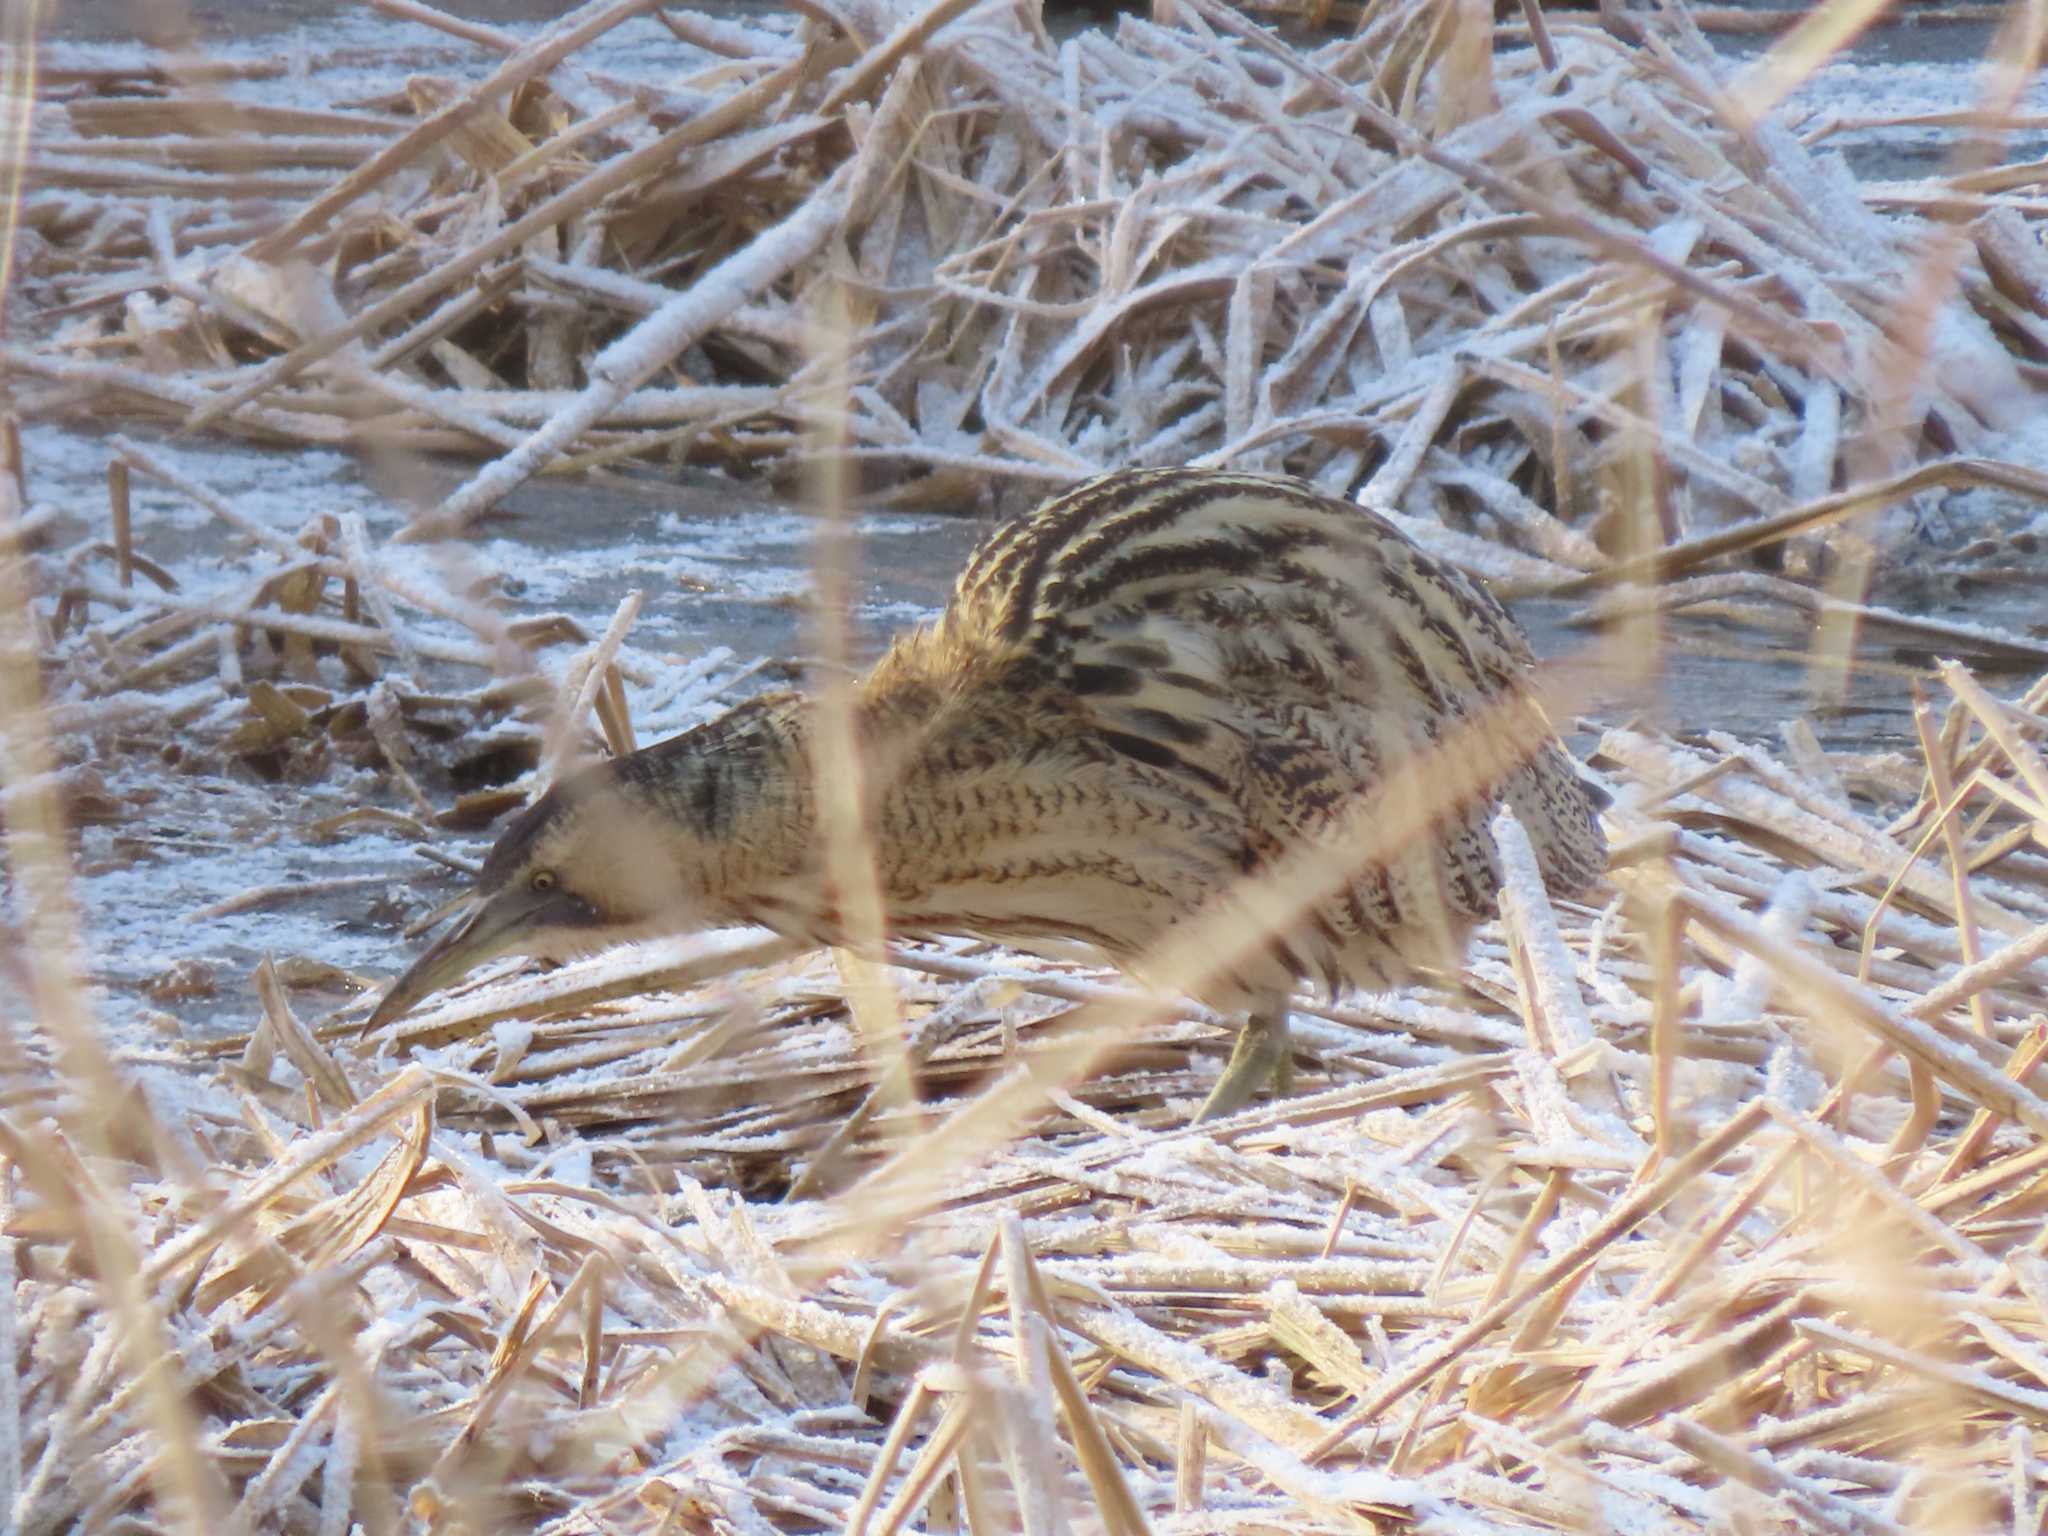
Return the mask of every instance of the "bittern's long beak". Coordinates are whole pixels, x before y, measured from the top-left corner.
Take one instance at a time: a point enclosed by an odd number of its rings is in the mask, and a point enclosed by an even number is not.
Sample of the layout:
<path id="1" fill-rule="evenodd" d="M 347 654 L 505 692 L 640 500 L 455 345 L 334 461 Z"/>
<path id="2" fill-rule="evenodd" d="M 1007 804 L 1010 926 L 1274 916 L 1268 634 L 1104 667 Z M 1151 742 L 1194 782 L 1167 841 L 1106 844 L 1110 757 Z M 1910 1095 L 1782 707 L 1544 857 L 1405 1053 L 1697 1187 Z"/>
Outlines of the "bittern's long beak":
<path id="1" fill-rule="evenodd" d="M 533 932 L 549 903 L 547 895 L 510 886 L 487 898 L 476 898 L 388 989 L 362 1028 L 365 1036 L 403 1016 L 424 998 L 455 981 L 477 965 L 519 948 L 522 940 Z"/>

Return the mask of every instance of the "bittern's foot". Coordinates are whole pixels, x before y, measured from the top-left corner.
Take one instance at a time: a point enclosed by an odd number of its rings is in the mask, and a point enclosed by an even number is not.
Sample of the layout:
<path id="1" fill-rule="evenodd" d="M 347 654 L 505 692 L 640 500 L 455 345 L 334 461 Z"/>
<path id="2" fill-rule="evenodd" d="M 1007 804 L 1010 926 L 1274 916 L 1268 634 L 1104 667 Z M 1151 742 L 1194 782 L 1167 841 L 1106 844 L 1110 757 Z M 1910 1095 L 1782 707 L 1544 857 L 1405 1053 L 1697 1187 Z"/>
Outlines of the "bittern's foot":
<path id="1" fill-rule="evenodd" d="M 1242 1027 L 1224 1071 L 1192 1123 L 1197 1125 L 1232 1114 L 1270 1082 L 1283 1091 L 1291 1081 L 1292 1056 L 1288 1034 L 1287 1013 L 1283 1010 L 1251 1014 Z"/>

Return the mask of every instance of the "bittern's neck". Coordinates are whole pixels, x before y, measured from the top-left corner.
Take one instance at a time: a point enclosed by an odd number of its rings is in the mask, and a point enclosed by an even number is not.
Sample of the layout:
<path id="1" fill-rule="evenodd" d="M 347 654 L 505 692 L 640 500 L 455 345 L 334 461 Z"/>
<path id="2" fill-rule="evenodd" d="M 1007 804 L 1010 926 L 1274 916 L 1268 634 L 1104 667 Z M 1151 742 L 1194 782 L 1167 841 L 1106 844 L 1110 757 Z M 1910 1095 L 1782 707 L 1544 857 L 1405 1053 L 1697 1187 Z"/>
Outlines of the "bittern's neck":
<path id="1" fill-rule="evenodd" d="M 845 745 L 831 743 L 819 704 L 795 691 L 757 697 L 713 722 L 613 763 L 617 791 L 674 832 L 671 866 L 693 887 L 692 897 L 707 922 L 759 922 L 782 931 L 830 942 L 837 929 L 825 844 L 827 829 L 818 809 L 821 774 L 836 787 L 850 771 Z M 928 774 L 926 721 L 896 697 L 859 699 L 854 724 L 867 803 L 865 820 L 878 870 L 886 882 L 897 864 L 917 857 L 917 849 L 896 846 L 922 822 L 894 802 L 917 797 Z"/>
<path id="2" fill-rule="evenodd" d="M 787 692 L 760 697 L 712 723 L 615 763 L 620 790 L 655 812 L 679 837 L 672 863 L 696 887 L 693 896 L 708 923 L 753 922 L 823 943 L 839 940 L 838 907 L 826 845 L 827 819 L 819 814 L 821 783 L 837 789 L 851 770 L 845 745 L 832 742 L 819 705 L 802 694 Z M 916 901 L 933 860 L 954 863 L 975 858 L 978 824 L 969 812 L 982 794 L 976 773 L 992 744 L 960 741 L 946 695 L 890 676 L 891 687 L 863 689 L 853 721 L 866 804 L 863 819 L 876 873 L 890 902 Z"/>
<path id="3" fill-rule="evenodd" d="M 812 882 L 815 815 L 809 702 L 794 692 L 778 692 L 753 699 L 712 722 L 613 762 L 614 788 L 631 809 L 645 810 L 672 842 L 667 863 L 683 882 L 690 905 L 706 924 L 758 922 L 785 929 L 800 926 L 802 891 Z"/>

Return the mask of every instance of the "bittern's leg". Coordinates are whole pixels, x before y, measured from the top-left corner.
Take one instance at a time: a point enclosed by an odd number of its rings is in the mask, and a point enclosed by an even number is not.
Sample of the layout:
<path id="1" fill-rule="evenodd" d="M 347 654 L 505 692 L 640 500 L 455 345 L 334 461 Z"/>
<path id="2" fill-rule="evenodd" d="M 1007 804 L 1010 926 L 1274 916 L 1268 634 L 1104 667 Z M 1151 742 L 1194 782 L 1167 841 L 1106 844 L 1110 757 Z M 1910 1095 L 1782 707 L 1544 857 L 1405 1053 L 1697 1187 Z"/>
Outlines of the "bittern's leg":
<path id="1" fill-rule="evenodd" d="M 1253 1012 L 1242 1026 L 1225 1069 L 1192 1123 L 1199 1124 L 1234 1113 L 1270 1082 L 1281 1086 L 1291 1075 L 1291 1055 L 1285 1006 Z"/>

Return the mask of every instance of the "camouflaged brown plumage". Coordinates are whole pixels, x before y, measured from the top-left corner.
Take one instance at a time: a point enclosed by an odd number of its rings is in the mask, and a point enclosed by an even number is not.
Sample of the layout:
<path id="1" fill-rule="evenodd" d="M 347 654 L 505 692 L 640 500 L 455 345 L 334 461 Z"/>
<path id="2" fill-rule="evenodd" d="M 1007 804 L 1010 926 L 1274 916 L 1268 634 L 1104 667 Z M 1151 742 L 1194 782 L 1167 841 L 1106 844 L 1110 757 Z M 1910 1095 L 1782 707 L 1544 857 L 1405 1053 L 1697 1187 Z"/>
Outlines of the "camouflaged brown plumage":
<path id="1" fill-rule="evenodd" d="M 1283 478 L 1181 469 L 1118 472 L 1086 482 L 999 529 L 976 550 L 939 620 L 898 640 L 858 686 L 857 728 L 874 789 L 870 828 L 891 932 L 903 936 L 970 935 L 1031 948 L 1080 942 L 1133 972 L 1176 926 L 1228 907 L 1232 891 L 1295 849 L 1327 840 L 1363 804 L 1374 810 L 1391 768 L 1485 714 L 1509 746 L 1468 794 L 1390 856 L 1356 870 L 1199 993 L 1206 1002 L 1247 1016 L 1235 1053 L 1201 1117 L 1233 1110 L 1286 1063 L 1285 1001 L 1295 986 L 1386 988 L 1423 966 L 1453 965 L 1472 924 L 1493 912 L 1501 875 L 1488 819 L 1504 799 L 1527 829 L 1552 892 L 1580 890 L 1605 863 L 1595 801 L 1528 692 L 1529 648 L 1513 620 L 1473 582 L 1424 554 L 1379 515 Z M 822 871 L 810 700 L 787 691 L 758 698 L 696 730 L 565 779 L 508 827 L 483 867 L 469 912 L 392 987 L 369 1022 L 380 1025 L 481 960 L 510 951 L 562 958 L 642 935 L 749 922 L 818 944 L 842 937 Z"/>

